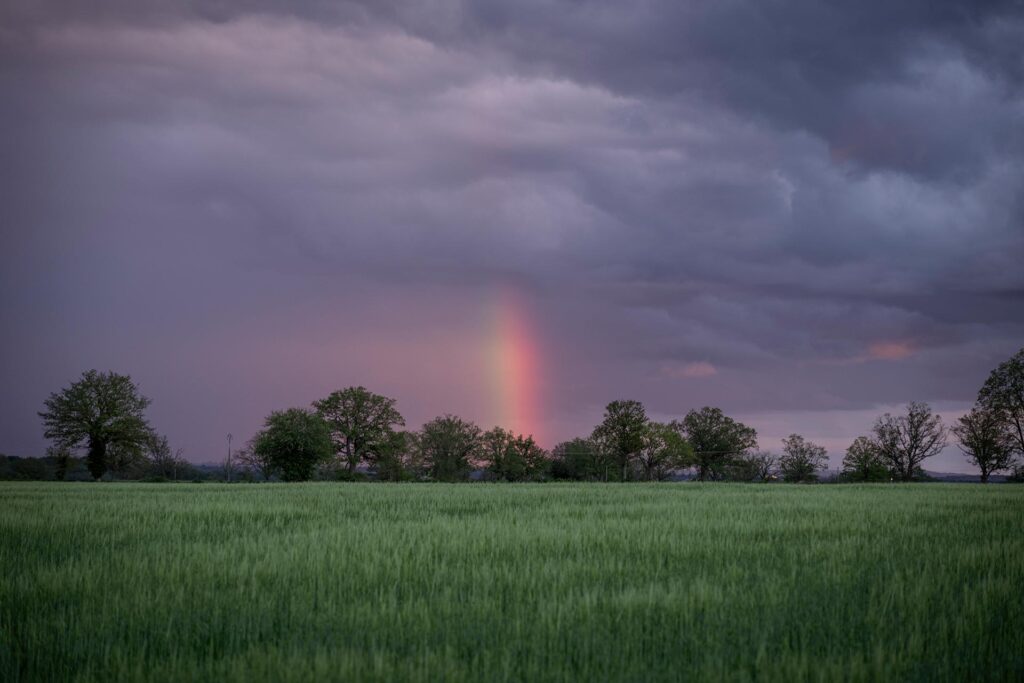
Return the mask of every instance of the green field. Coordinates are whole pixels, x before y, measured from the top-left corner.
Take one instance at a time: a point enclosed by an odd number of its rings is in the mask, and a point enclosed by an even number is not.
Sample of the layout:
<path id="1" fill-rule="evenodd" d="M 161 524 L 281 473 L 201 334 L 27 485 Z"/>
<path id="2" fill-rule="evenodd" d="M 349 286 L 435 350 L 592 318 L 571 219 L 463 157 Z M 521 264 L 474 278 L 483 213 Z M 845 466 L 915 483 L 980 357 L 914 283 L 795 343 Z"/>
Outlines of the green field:
<path id="1" fill-rule="evenodd" d="M 540 680 L 1022 680 L 1024 671 L 1024 487 L 957 485 L 814 486 L 701 484 L 384 485 L 372 484 L 232 485 L 3 483 L 0 491 L 0 680 Z"/>

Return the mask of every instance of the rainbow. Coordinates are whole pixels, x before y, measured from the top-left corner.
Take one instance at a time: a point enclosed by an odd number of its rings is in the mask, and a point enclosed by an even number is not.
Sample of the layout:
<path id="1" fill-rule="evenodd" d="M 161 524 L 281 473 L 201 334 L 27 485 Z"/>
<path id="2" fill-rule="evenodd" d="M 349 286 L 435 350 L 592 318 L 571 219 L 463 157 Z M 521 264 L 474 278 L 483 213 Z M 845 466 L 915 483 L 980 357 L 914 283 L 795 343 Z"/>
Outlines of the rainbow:
<path id="1" fill-rule="evenodd" d="M 489 304 L 491 311 L 490 352 L 488 362 L 492 393 L 494 399 L 493 412 L 499 426 L 527 436 L 532 435 L 538 444 L 545 445 L 541 431 L 543 412 L 541 397 L 541 383 L 542 371 L 539 339 L 528 308 L 521 294 L 513 287 L 501 287 L 495 294 L 494 301 Z"/>

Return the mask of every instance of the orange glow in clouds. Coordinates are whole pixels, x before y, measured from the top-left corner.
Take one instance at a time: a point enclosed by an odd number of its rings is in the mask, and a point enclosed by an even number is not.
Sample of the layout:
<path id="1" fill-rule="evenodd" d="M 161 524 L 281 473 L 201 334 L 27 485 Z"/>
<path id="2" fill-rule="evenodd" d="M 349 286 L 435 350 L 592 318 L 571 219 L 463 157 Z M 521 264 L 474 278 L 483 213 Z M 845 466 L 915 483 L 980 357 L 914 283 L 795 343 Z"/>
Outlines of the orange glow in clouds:
<path id="1" fill-rule="evenodd" d="M 913 349 L 909 343 L 901 342 L 878 342 L 869 346 L 869 355 L 871 359 L 888 360 L 897 360 L 905 358 L 909 356 L 913 353 Z"/>

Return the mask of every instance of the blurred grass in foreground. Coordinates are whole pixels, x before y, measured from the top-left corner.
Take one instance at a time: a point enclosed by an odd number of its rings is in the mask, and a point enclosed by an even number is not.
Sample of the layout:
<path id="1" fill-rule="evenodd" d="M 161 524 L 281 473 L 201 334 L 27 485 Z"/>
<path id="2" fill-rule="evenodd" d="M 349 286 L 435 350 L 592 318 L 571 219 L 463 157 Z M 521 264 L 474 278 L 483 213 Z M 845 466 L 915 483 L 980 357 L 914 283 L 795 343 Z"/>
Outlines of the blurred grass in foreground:
<path id="1" fill-rule="evenodd" d="M 807 486 L 705 484 L 378 485 L 358 484 L 246 485 L 2 483 L 0 492 L 0 680 L 524 680 L 1023 680 L 1024 670 L 1024 487 L 956 485 Z"/>

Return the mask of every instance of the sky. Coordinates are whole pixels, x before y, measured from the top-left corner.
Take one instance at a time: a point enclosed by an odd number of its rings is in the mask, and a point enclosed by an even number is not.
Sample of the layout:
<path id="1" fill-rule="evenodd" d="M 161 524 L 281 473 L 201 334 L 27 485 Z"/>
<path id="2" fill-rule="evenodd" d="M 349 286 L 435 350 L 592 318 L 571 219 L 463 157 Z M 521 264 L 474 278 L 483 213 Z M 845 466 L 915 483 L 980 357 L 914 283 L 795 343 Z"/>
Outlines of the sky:
<path id="1" fill-rule="evenodd" d="M 44 399 L 91 368 L 129 373 L 151 400 L 150 422 L 196 463 L 223 459 L 228 432 L 244 444 L 271 410 L 306 405 L 336 389 L 358 384 L 392 397 L 411 428 L 446 412 L 535 434 L 544 447 L 590 431 L 611 399 L 640 399 L 654 419 L 679 419 L 690 409 L 713 404 L 757 429 L 761 448 L 777 452 L 793 431 L 827 447 L 836 468 L 846 446 L 882 413 L 925 400 L 949 422 L 968 408 L 989 371 L 1024 343 L 1024 3 L 926 0 L 831 2 L 784 0 L 493 1 L 161 0 L 4 0 L 0 16 L 0 453 L 39 455 L 46 447 L 38 414 Z M 931 470 L 972 471 L 953 446 L 926 464 Z"/>

